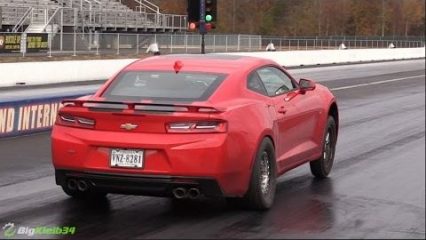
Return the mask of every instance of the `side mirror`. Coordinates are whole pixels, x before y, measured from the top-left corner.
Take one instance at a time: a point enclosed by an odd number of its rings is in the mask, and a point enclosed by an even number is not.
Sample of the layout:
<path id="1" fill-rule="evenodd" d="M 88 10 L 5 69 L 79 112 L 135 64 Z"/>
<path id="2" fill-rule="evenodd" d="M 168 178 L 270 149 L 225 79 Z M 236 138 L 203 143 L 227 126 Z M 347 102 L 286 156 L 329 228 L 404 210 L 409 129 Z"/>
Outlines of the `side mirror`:
<path id="1" fill-rule="evenodd" d="M 316 87 L 316 83 L 314 81 L 306 79 L 300 79 L 299 84 L 300 88 L 302 92 L 311 91 L 315 89 Z"/>

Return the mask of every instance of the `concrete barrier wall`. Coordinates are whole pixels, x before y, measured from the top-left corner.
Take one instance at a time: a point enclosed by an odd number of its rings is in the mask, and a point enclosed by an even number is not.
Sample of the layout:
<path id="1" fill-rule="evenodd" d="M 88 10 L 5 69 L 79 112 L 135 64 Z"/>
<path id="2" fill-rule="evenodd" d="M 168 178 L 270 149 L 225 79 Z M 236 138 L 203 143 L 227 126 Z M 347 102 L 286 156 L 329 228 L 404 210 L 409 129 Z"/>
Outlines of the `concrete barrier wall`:
<path id="1" fill-rule="evenodd" d="M 425 58 L 425 48 L 405 48 L 403 49 L 365 49 L 343 50 L 323 50 L 301 51 L 275 52 L 260 52 L 238 53 L 231 53 L 236 55 L 251 56 L 267 58 L 275 61 L 281 65 L 289 67 L 309 65 L 335 64 L 342 63 L 352 63 L 372 61 L 395 60 L 400 59 Z"/>
<path id="2" fill-rule="evenodd" d="M 0 87 L 15 86 L 24 83 L 27 85 L 35 85 L 57 83 L 82 81 L 101 80 L 106 80 L 125 66 L 136 60 L 137 59 L 119 59 L 115 60 L 95 60 L 73 61 L 60 61 L 38 62 L 10 63 L 0 63 L 0 71 L 1 75 L 0 80 Z"/>
<path id="3" fill-rule="evenodd" d="M 136 59 L 120 59 L 118 60 L 96 60 L 74 61 L 46 62 L 5 63 L 0 63 L 0 87 L 13 86 L 22 83 L 26 85 L 35 85 L 55 83 L 97 80 L 105 80 Z M 284 66 L 291 67 L 305 65 L 312 65 L 342 63 L 352 63 L 366 61 L 375 61 L 399 59 L 421 58 L 425 58 L 425 48 L 408 48 L 404 49 L 367 49 L 345 50 L 323 50 L 301 51 L 271 52 L 229 53 L 231 54 L 261 57 L 271 59 Z"/>

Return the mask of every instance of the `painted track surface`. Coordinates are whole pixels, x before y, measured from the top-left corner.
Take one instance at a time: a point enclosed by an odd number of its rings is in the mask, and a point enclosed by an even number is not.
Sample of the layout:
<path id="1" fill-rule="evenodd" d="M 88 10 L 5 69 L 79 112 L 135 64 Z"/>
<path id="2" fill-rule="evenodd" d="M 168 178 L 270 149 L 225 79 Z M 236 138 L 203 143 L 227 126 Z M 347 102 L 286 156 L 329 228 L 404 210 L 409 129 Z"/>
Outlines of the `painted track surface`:
<path id="1" fill-rule="evenodd" d="M 425 60 L 413 60 L 409 61 L 298 69 L 290 71 L 297 76 L 315 79 L 334 90 L 339 102 L 341 118 L 341 127 L 336 156 L 336 162 L 330 178 L 322 181 L 315 180 L 310 174 L 308 165 L 301 166 L 279 178 L 276 200 L 272 209 L 267 212 L 253 212 L 231 207 L 220 201 L 200 201 L 178 205 L 169 199 L 116 195 L 108 195 L 107 199 L 94 203 L 86 203 L 69 199 L 54 183 L 53 170 L 50 164 L 50 150 L 49 133 L 0 140 L 0 227 L 9 222 L 24 226 L 57 226 L 70 225 L 78 227 L 75 237 L 100 239 L 113 238 L 319 238 L 425 238 Z"/>

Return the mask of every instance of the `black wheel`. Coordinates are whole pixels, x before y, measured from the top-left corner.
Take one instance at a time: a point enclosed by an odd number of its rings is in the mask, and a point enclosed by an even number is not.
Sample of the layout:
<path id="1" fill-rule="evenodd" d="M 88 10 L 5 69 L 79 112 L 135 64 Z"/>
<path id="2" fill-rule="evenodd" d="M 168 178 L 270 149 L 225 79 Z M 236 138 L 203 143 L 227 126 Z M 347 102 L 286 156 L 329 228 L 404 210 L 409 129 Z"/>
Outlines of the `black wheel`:
<path id="1" fill-rule="evenodd" d="M 61 186 L 64 192 L 69 196 L 76 199 L 97 199 L 106 197 L 107 193 L 98 191 L 90 190 L 83 192 L 76 190 L 72 190 L 70 189 L 66 186 Z"/>
<path id="2" fill-rule="evenodd" d="M 245 206 L 251 209 L 259 210 L 263 210 L 268 209 L 272 206 L 274 200 L 276 187 L 276 163 L 274 147 L 272 142 L 269 138 L 265 138 L 260 145 L 256 156 L 252 172 L 249 188 L 246 194 L 243 199 Z"/>
<path id="3" fill-rule="evenodd" d="M 328 120 L 325 133 L 323 139 L 323 152 L 320 158 L 314 161 L 310 162 L 310 168 L 313 175 L 318 178 L 324 178 L 328 177 L 333 165 L 335 154 L 337 138 L 337 129 L 336 124 L 334 118 L 330 116 Z"/>

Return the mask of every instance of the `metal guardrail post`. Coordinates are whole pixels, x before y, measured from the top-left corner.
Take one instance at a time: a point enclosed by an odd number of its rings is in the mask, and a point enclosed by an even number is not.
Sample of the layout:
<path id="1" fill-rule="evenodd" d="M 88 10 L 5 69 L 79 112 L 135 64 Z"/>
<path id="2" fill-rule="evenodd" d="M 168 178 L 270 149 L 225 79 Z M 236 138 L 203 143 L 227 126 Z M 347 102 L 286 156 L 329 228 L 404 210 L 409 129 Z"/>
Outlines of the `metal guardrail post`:
<path id="1" fill-rule="evenodd" d="M 73 41 L 73 55 L 71 56 L 76 56 L 76 46 L 77 42 L 76 44 L 77 38 L 77 37 L 75 29 L 74 28 Z"/>
<path id="2" fill-rule="evenodd" d="M 170 35 L 170 53 L 173 53 L 173 35 Z"/>
<path id="3" fill-rule="evenodd" d="M 136 37 L 136 55 L 139 55 L 139 34 L 137 34 Z"/>
<path id="4" fill-rule="evenodd" d="M 78 14 L 78 10 L 79 9 L 75 8 L 73 13 L 74 15 L 74 24 L 73 31 L 74 29 L 73 40 L 73 55 L 71 56 L 76 56 L 76 34 L 77 22 Z"/>
<path id="5" fill-rule="evenodd" d="M 60 51 L 63 51 L 63 35 L 64 25 L 63 27 L 64 23 L 63 25 L 64 21 L 64 10 L 62 7 L 60 17 L 60 23 L 61 27 L 60 32 Z"/>
<path id="6" fill-rule="evenodd" d="M 27 48 L 26 50 L 27 42 L 27 35 L 24 31 L 24 33 L 22 33 L 21 38 L 21 47 L 22 57 L 25 57 L 26 52 Z"/>
<path id="7" fill-rule="evenodd" d="M 228 52 L 228 35 L 225 35 L 225 52 Z"/>
<path id="8" fill-rule="evenodd" d="M 185 49 L 185 53 L 188 53 L 188 35 L 186 34 L 183 36 L 185 37 L 184 40 Z"/>
<path id="9" fill-rule="evenodd" d="M 89 37 L 88 42 L 89 43 L 88 46 L 88 50 L 91 51 L 92 49 L 92 41 L 93 43 L 92 39 L 93 41 L 92 36 L 92 30 L 89 30 L 88 33 Z"/>
<path id="10" fill-rule="evenodd" d="M 262 41 L 261 37 L 257 37 L 257 38 L 259 44 L 258 45 L 258 49 L 261 50 L 262 50 Z"/>
<path id="11" fill-rule="evenodd" d="M 117 53 L 115 54 L 120 55 L 120 33 L 117 33 Z"/>
<path id="12" fill-rule="evenodd" d="M 237 46 L 237 51 L 240 51 L 240 39 L 241 35 L 239 34 L 238 33 Z"/>
<path id="13" fill-rule="evenodd" d="M 48 48 L 49 46 L 48 57 L 51 58 L 52 56 L 52 33 L 48 33 Z"/>
<path id="14" fill-rule="evenodd" d="M 99 33 L 96 31 L 95 30 L 94 37 L 94 42 L 96 46 L 96 53 L 94 54 L 99 55 L 100 55 L 99 50 L 99 44 L 100 46 L 99 41 L 100 37 L 99 39 Z"/>
<path id="15" fill-rule="evenodd" d="M 213 35 L 213 52 L 216 52 L 216 35 Z"/>

